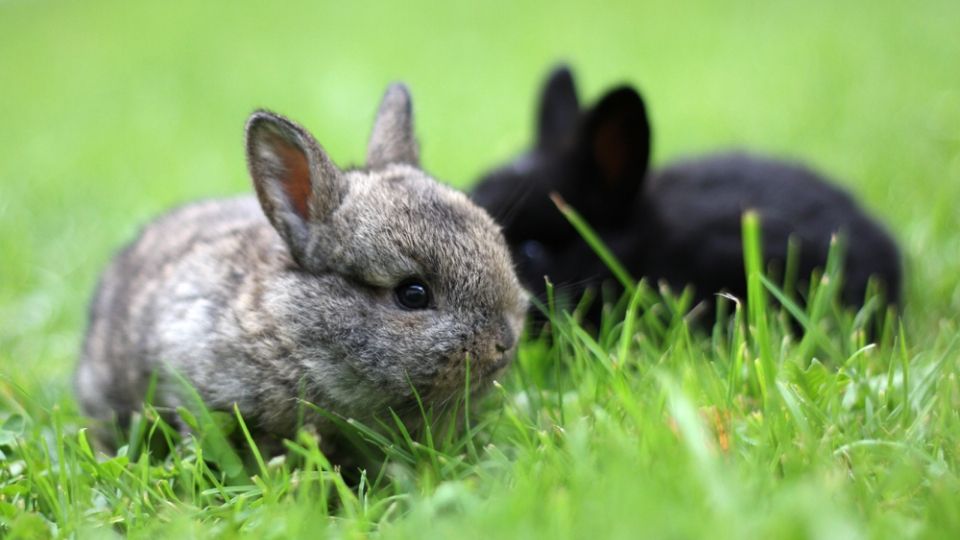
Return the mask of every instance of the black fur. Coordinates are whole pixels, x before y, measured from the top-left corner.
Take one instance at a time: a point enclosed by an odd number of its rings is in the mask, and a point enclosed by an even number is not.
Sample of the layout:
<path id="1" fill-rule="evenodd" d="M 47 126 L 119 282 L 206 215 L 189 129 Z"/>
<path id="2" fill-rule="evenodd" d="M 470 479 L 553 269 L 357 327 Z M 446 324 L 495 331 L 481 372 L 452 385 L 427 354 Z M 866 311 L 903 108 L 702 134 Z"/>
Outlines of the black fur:
<path id="1" fill-rule="evenodd" d="M 895 303 L 900 299 L 901 266 L 898 248 L 890 235 L 847 194 L 816 172 L 800 164 L 739 153 L 714 155 L 678 162 L 649 173 L 651 135 L 644 103 L 637 91 L 624 85 L 609 92 L 590 110 L 579 114 L 572 76 L 564 66 L 552 72 L 543 91 L 538 120 L 538 140 L 526 154 L 482 177 L 471 197 L 502 225 L 525 285 L 542 298 L 545 274 L 574 301 L 589 287 L 614 281 L 610 272 L 551 202 L 549 194 L 556 191 L 588 221 L 635 278 L 645 277 L 654 283 L 666 282 L 676 292 L 692 284 L 696 301 L 707 300 L 721 290 L 744 299 L 746 291 L 741 234 L 741 214 L 751 208 L 760 214 L 766 262 L 784 261 L 790 236 L 799 241 L 799 277 L 809 277 L 814 269 L 824 267 L 832 235 L 840 231 L 847 239 L 843 301 L 854 306 L 863 302 L 869 276 L 876 275 L 885 286 L 887 299 Z M 591 311 L 595 323 L 600 310 Z"/>

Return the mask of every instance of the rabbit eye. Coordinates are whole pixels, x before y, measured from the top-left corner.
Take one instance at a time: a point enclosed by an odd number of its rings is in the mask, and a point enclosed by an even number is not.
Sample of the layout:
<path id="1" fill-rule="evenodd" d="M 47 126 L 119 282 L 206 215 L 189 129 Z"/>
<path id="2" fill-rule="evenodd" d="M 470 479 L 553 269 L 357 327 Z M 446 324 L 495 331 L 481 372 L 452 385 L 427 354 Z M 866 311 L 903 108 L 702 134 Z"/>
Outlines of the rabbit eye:
<path id="1" fill-rule="evenodd" d="M 395 290 L 395 296 L 398 303 L 402 308 L 413 310 L 420 310 L 428 308 L 430 303 L 430 294 L 427 285 L 414 277 L 401 283 Z"/>
<path id="2" fill-rule="evenodd" d="M 523 261 L 528 264 L 537 263 L 545 259 L 547 254 L 546 249 L 543 244 L 535 240 L 527 240 L 520 245 L 519 249 L 519 253 Z"/>

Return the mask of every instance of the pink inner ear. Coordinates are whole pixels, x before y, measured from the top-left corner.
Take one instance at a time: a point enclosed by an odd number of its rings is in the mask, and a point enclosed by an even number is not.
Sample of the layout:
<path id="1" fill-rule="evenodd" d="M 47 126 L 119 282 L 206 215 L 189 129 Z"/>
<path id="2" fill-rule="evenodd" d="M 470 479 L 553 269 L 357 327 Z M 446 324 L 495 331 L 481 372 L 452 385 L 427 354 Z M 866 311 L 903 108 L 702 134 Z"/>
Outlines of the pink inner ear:
<path id="1" fill-rule="evenodd" d="M 618 122 L 608 121 L 598 127 L 593 140 L 593 150 L 596 161 L 603 174 L 603 180 L 608 188 L 615 188 L 623 179 L 626 172 L 627 162 L 629 158 L 629 151 L 623 139 L 624 137 L 621 127 Z"/>
<path id="2" fill-rule="evenodd" d="M 287 197 L 296 213 L 304 220 L 309 220 L 309 200 L 311 193 L 310 169 L 307 157 L 302 150 L 281 137 L 276 137 L 273 145 L 277 155 L 283 163 L 286 173 L 280 180 Z"/>

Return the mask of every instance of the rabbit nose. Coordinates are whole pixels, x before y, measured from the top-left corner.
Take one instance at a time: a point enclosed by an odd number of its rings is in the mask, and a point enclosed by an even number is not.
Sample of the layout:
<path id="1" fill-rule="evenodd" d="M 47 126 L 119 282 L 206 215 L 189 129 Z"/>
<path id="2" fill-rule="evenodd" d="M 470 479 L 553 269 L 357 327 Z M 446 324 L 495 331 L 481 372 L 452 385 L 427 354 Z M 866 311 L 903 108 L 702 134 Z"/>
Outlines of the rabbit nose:
<path id="1" fill-rule="evenodd" d="M 498 330 L 497 340 L 495 344 L 495 347 L 498 353 L 503 353 L 512 348 L 516 342 L 516 336 L 506 321 L 502 321 Z"/>

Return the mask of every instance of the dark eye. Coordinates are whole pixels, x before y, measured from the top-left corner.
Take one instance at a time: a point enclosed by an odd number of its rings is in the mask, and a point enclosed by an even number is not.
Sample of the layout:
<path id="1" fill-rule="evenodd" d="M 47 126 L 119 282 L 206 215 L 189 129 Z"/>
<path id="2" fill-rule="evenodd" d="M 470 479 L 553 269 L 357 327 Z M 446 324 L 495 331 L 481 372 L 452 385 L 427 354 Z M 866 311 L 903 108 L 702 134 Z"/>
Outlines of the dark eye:
<path id="1" fill-rule="evenodd" d="M 547 257 L 547 251 L 543 244 L 535 240 L 528 240 L 520 244 L 518 252 L 522 262 L 527 265 L 532 265 L 540 263 Z"/>
<path id="2" fill-rule="evenodd" d="M 404 308 L 414 310 L 419 310 L 428 308 L 430 303 L 430 294 L 427 285 L 418 279 L 413 278 L 405 281 L 395 288 L 395 293 L 396 299 L 399 305 Z"/>

